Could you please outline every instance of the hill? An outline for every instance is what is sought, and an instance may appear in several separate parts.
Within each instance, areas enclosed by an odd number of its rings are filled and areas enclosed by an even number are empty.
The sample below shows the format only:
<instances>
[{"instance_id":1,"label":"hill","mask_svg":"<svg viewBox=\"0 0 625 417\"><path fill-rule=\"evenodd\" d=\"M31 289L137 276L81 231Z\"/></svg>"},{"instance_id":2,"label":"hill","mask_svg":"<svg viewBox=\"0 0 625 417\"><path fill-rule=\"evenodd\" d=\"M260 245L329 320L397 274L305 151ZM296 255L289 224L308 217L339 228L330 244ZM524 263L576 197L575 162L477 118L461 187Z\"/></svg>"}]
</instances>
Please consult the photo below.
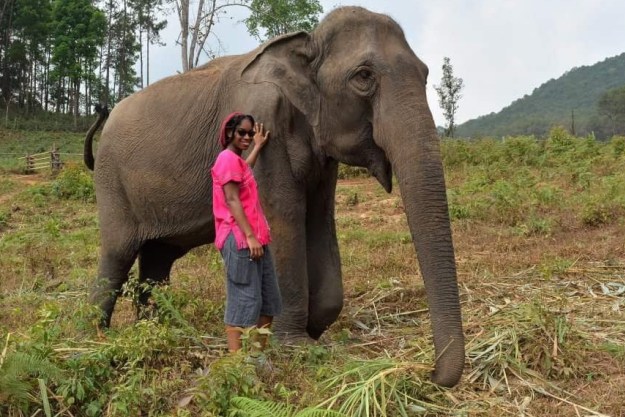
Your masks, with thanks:
<instances>
[{"instance_id":1,"label":"hill","mask_svg":"<svg viewBox=\"0 0 625 417\"><path fill-rule=\"evenodd\" d=\"M534 90L531 94L516 100L499 112L472 119L458 126L456 136L467 137L521 135L530 134L544 136L554 124L572 128L572 115L574 111L575 134L584 135L594 132L599 139L605 137L610 133L597 112L597 103L599 98L605 91L625 85L625 53L616 56L606 59L593 65L573 68L557 79L551 79Z\"/></svg>"}]
</instances>

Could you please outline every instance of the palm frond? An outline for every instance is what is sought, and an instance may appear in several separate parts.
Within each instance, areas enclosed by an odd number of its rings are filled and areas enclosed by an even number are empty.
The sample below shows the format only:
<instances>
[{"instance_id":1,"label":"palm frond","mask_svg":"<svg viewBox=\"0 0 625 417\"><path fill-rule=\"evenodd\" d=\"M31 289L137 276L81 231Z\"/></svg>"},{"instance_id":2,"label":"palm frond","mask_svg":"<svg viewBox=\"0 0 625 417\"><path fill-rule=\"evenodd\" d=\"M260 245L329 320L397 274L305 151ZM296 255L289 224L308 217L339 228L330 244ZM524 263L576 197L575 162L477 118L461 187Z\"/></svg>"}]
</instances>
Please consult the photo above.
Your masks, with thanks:
<instances>
[{"instance_id":1,"label":"palm frond","mask_svg":"<svg viewBox=\"0 0 625 417\"><path fill-rule=\"evenodd\" d=\"M450 410L423 399L437 390L425 375L431 370L430 366L414 362L400 362L386 358L378 360L354 362L350 368L341 374L326 381L326 389L339 390L333 395L319 405L333 408L336 404L340 404L339 411L351 416L399 416L406 417L412 414L412 410L419 409L436 412L446 412Z\"/></svg>"}]
</instances>

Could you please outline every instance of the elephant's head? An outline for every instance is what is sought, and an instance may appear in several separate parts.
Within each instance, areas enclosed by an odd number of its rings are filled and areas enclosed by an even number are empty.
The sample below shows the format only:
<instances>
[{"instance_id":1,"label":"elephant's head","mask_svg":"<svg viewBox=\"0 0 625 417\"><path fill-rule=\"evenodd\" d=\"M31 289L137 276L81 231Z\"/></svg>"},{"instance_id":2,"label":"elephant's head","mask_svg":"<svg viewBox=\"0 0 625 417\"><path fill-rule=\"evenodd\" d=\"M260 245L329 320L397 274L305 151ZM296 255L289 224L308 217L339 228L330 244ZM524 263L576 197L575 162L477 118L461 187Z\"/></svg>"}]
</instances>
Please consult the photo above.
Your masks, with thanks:
<instances>
[{"instance_id":1,"label":"elephant's head","mask_svg":"<svg viewBox=\"0 0 625 417\"><path fill-rule=\"evenodd\" d=\"M426 99L426 81L428 70L410 48L400 27L391 18L356 7L346 7L331 12L311 34L300 32L277 38L265 44L243 69L242 80L253 83L269 83L275 85L292 108L289 112L308 122L310 139L309 147L291 149L296 155L292 169L295 175L305 174L306 160L314 155L332 158L347 164L367 167L388 192L392 186L392 171L396 175L426 289L433 328L436 362L433 380L440 385L453 386L460 380L464 362L464 344L453 247L438 136Z\"/></svg>"}]
</instances>

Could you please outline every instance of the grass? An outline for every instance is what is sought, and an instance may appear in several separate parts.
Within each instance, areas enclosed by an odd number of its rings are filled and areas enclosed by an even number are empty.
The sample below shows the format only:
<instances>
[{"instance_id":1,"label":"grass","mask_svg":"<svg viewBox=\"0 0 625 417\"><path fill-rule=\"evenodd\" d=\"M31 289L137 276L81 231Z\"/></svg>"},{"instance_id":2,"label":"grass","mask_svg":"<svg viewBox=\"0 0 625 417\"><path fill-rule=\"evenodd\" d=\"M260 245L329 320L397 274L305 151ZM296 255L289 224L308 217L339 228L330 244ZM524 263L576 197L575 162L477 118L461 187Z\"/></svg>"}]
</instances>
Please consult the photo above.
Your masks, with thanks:
<instances>
[{"instance_id":1,"label":"grass","mask_svg":"<svg viewBox=\"0 0 625 417\"><path fill-rule=\"evenodd\" d=\"M112 327L105 340L97 337L94 328L96 313L85 301L89 283L96 273L98 257L98 227L90 174L78 165L70 166L55 178L48 174L25 176L6 170L0 173L0 351L0 414L10 416L34 415L83 416L132 414L185 416L240 415L325 415L374 416L431 415L554 415L621 415L625 388L625 263L624 232L625 138L615 138L607 144L569 136L556 129L546 141L525 137L470 142L450 141L443 145L466 341L466 367L461 383L453 389L440 389L429 382L433 353L427 303L398 191L386 194L374 179L358 174L340 180L337 189L337 229L343 267L346 307L318 344L303 346L274 345L261 355L251 346L239 355L227 356L222 323L224 294L220 256L212 247L198 248L175 264L171 285L155 292L161 308L158 320L135 322L131 284L117 306ZM78 149L83 137L58 135L68 141L68 149ZM4 133L3 147L21 139L14 132ZM329 406L334 414L322 414Z\"/></svg>"},{"instance_id":2,"label":"grass","mask_svg":"<svg viewBox=\"0 0 625 417\"><path fill-rule=\"evenodd\" d=\"M63 162L72 161L82 161L83 144L85 135L82 133L76 133L52 131L8 130L0 128L0 173L23 173L25 168L25 161L17 159L26 155L50 151L53 146L61 153L61 159Z\"/></svg>"}]
</instances>

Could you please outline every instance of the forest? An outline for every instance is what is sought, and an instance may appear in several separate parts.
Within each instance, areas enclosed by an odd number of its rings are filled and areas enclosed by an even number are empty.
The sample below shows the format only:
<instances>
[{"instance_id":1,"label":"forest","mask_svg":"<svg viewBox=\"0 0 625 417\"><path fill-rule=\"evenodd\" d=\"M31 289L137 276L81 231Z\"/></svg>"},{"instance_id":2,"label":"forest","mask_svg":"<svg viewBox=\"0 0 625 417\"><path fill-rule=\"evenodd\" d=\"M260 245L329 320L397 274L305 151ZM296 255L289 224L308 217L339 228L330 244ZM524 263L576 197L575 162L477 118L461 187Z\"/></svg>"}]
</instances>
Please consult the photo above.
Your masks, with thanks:
<instances>
[{"instance_id":1,"label":"forest","mask_svg":"<svg viewBox=\"0 0 625 417\"><path fill-rule=\"evenodd\" d=\"M457 127L457 136L462 137L500 137L508 135L534 135L544 138L554 124L564 126L573 134L582 135L592 134L598 139L607 139L617 134L625 134L625 53L606 59L593 65L571 69L557 79L551 79L537 88L530 94L516 100L499 112L490 114L465 122Z\"/></svg>"},{"instance_id":2,"label":"forest","mask_svg":"<svg viewBox=\"0 0 625 417\"><path fill-rule=\"evenodd\" d=\"M182 49L184 71L197 66L201 57L206 60L215 56L207 42L216 24L234 7L246 7L250 13L244 22L249 32L259 40L294 30L310 30L317 22L322 9L318 1L302 0L220 0L192 2L183 0L4 0L0 10L0 107L4 107L7 124L10 113L19 114L21 118L53 114L74 116L73 130L85 129L78 126L78 116L92 114L94 104L100 103L110 107L133 92L150 84L150 49L163 43L160 34L167 24L167 16L177 17L182 29L176 42Z\"/></svg>"}]
</instances>

